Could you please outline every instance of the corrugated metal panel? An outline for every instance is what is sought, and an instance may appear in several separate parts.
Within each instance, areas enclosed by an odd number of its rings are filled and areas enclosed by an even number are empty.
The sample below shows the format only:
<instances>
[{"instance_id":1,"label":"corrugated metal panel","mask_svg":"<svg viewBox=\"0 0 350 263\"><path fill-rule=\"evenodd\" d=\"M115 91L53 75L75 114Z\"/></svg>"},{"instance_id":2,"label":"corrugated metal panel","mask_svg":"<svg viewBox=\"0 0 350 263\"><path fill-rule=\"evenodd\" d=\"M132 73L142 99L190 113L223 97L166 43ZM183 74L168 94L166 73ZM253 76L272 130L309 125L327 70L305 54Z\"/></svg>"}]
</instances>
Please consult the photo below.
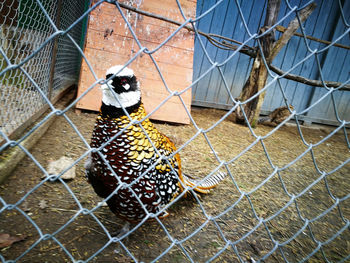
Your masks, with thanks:
<instances>
[{"instance_id":1,"label":"corrugated metal panel","mask_svg":"<svg viewBox=\"0 0 350 263\"><path fill-rule=\"evenodd\" d=\"M215 8L216 9L199 21L198 26L199 30L229 37L242 42L250 37L244 28L243 21L239 15L238 10L234 1L224 1ZM193 103L196 105L207 105L221 107L232 105L232 101L230 100L222 79L218 70L214 70L201 79L193 89ZM229 89L234 97L239 95L240 90L236 88L244 84L250 66L251 60L248 56L237 53L225 64L221 68ZM249 29L253 34L257 31L261 23L264 5L261 5L261 1L243 1L242 6L242 11ZM212 65L205 55L199 40L195 39L194 62L194 71L193 80L197 79L200 75L207 71ZM200 37L206 50L211 60L220 63L224 62L233 52L220 49L209 43L205 37ZM197 15L202 13L209 9L216 1L199 0L197 3ZM255 46L254 41L249 41L248 45Z\"/></svg>"},{"instance_id":2,"label":"corrugated metal panel","mask_svg":"<svg viewBox=\"0 0 350 263\"><path fill-rule=\"evenodd\" d=\"M322 122L328 122L328 120L337 120L336 113L337 112L340 119L350 121L350 92L346 91L337 91L333 93L333 98L329 95L319 104L312 108L310 112L308 112L307 116L318 119ZM325 59L322 63L322 75L325 80L344 82L350 79L350 54L349 50L339 48L335 47L331 47L327 52ZM331 40L335 40L341 36L346 31L346 27L339 15L339 18L334 28ZM323 89L316 89L310 103L314 103L327 93L327 90ZM350 40L350 31L337 43L349 46ZM345 6L344 10L350 11L350 1L345 1ZM349 23L350 19L350 12L345 12L346 21Z\"/></svg>"},{"instance_id":3,"label":"corrugated metal panel","mask_svg":"<svg viewBox=\"0 0 350 263\"><path fill-rule=\"evenodd\" d=\"M309 86L289 80L282 79L278 83L271 85L267 91L264 103L262 107L262 112L267 113L284 104L283 91L289 102L299 111L306 109L326 92L326 90ZM235 1L224 1L207 16L198 22L198 29L204 32L220 34L242 42L250 38L246 31ZM316 9L304 24L305 33L320 39L331 41L338 38L346 29L339 12L338 1L324 1L318 0ZM220 108L229 108L233 105L219 71L215 68L195 85L193 89L193 105L206 106ZM318 57L325 80L332 81L344 81L349 78L349 51L336 47L331 47L328 51L320 53ZM233 97L238 97L248 76L252 61L247 55L237 53L228 62L221 67L227 86ZM310 53L303 38L294 36L274 60L273 64L286 72L301 61ZM240 1L240 6L249 30L252 34L258 31L264 20L264 16L266 1ZM311 121L331 123L336 119L330 97L307 113L305 118ZM290 72L311 79L320 79L320 74L318 69L316 57L312 56ZM196 39L194 57L194 81L212 65L206 57L198 39ZM219 49L208 42L205 38L201 37L202 42L212 61L222 63L234 52ZM349 115L349 92L343 91L334 93L339 113L344 118ZM213 5L215 1L197 0L197 15L201 14ZM307 42L311 50L321 50L327 45L309 40ZM282 0L279 18L280 20L290 11ZM348 20L350 15L350 1L345 1L344 10ZM291 6L302 6L309 1L290 1ZM339 42L346 45L350 46L349 33ZM281 25L287 27L288 23L294 18L294 14L282 21ZM251 40L247 44L255 47L255 42ZM277 33L277 38L281 35Z\"/></svg>"}]
</instances>

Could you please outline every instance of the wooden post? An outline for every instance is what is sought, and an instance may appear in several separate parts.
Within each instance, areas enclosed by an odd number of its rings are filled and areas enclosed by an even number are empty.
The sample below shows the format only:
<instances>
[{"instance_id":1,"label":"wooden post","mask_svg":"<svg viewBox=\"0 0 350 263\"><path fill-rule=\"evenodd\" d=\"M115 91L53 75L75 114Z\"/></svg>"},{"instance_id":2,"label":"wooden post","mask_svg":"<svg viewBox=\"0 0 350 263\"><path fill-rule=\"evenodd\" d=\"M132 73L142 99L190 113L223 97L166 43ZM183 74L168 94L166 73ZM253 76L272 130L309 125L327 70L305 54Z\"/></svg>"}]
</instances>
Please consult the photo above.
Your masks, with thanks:
<instances>
[{"instance_id":1,"label":"wooden post","mask_svg":"<svg viewBox=\"0 0 350 263\"><path fill-rule=\"evenodd\" d=\"M290 38L294 35L300 24L304 22L316 7L316 3L311 3L299 12L299 21L296 16L289 24L288 27L280 38L275 42L273 33L267 34L260 39L259 39L267 65L268 67L272 61L283 47L287 44ZM240 101L244 101L255 95L258 92L265 86L267 78L267 68L263 61L261 52L258 49L257 56L254 60L253 66L249 77L243 88L240 97ZM243 106L243 108L250 124L255 128L265 96L265 91L253 100ZM270 0L268 3L266 19L265 20L264 26L261 30L261 34L269 28L276 23L279 10L280 1L276 0ZM236 113L236 123L245 123L245 118L240 108L237 108Z\"/></svg>"},{"instance_id":2,"label":"wooden post","mask_svg":"<svg viewBox=\"0 0 350 263\"><path fill-rule=\"evenodd\" d=\"M264 56L267 63L270 64L270 52L272 48L274 41L274 32L272 31L263 36L259 39L262 49L263 53L258 49L256 58L254 60L250 75L244 86L239 99L240 101L244 101L255 95L257 93L264 87L267 79L267 69L264 63L262 55ZM266 16L265 18L264 27L260 29L260 33L263 33L276 23L280 7L280 0L269 0L267 6ZM254 127L256 123L255 116L256 118L256 109L261 107L263 101L260 97L264 98L265 93L260 95L251 101L242 106L250 124ZM244 115L240 108L237 108L236 113L236 123L245 123Z\"/></svg>"}]
</instances>

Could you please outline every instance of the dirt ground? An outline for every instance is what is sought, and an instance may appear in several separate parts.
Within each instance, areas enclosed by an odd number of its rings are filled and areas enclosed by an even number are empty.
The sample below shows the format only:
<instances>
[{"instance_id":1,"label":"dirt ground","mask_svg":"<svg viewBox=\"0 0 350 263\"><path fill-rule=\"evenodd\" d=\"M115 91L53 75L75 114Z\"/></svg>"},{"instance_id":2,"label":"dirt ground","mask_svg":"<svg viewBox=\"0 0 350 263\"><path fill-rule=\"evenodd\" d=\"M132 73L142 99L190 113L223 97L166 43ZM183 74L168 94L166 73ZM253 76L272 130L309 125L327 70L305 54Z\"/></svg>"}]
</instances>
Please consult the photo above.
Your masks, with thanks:
<instances>
[{"instance_id":1,"label":"dirt ground","mask_svg":"<svg viewBox=\"0 0 350 263\"><path fill-rule=\"evenodd\" d=\"M266 258L265 262L294 262L301 260L318 247L318 242L326 243L307 262L324 262L323 253L330 262L336 262L350 254L350 231L346 223L350 218L349 196L350 192L350 163L343 164L350 156L344 134L341 130L321 144L316 144L333 131L335 127L323 127L319 128L301 127L302 140L295 123L285 126L244 152L256 139L248 128L233 123L230 115L213 129L209 130L226 112L212 109L192 108L192 116L198 127L206 132L194 137L198 130L193 125L176 125L156 123L157 128L172 138L178 147L184 146L180 153L185 173L198 177L203 177L213 170L222 162L226 162L231 175L210 194L197 196L198 201L194 198L183 198L169 208L170 216L160 221L149 220L136 227L127 239L122 240L127 252L121 244L112 242L104 232L117 233L125 223L103 206L89 214L79 213L81 207L91 209L101 201L84 178L83 158L76 166L77 177L70 181L43 182L43 171L29 158L23 159L11 176L0 188L0 196L8 204L18 203L19 209L5 209L0 215L0 233L22 236L26 238L0 250L0 260L13 260L22 255L18 262L70 262L74 260L89 260L93 262L134 262L129 253L139 262L151 262L161 255L158 262L192 262L205 262L214 257L214 262L233 262L257 260L269 254L275 245L271 238L282 245ZM77 159L88 149L65 118L60 116L30 152L45 169L49 162L65 156ZM85 112L78 114L71 110L66 114L89 143L97 113ZM273 128L266 126L259 126L253 130L256 136L267 136ZM303 140L316 146L309 151ZM283 169L275 174L271 164ZM305 155L294 162L293 160L306 151ZM26 213L32 222L28 221L22 213ZM54 233L53 239L44 235ZM341 233L336 238L332 238L337 232ZM173 245L171 239L180 242ZM190 144L184 144L192 137ZM207 216L216 219L208 221ZM29 252L22 254L30 248Z\"/></svg>"}]
</instances>

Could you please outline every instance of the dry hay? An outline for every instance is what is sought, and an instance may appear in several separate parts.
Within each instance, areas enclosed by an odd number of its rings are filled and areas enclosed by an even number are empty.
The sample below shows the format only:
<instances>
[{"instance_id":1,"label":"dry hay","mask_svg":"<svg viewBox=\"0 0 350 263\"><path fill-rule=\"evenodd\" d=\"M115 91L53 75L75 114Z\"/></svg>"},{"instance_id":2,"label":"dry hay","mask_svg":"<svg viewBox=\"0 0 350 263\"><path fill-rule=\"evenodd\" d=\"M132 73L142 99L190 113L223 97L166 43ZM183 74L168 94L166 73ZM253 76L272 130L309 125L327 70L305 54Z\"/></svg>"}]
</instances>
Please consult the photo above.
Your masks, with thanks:
<instances>
[{"instance_id":1,"label":"dry hay","mask_svg":"<svg viewBox=\"0 0 350 263\"><path fill-rule=\"evenodd\" d=\"M205 262L225 247L224 237L234 242L248 233L259 223L254 214L265 219L271 217L266 225L275 240L281 243L287 241L298 231L302 229L299 235L282 249L288 262L296 262L313 251L317 246L311 236L322 242L327 240L345 225L341 218L337 207L331 210L328 214L309 224L309 228L303 228L304 223L299 217L314 218L333 205L334 201L327 191L324 180L320 180L275 217L273 215L291 201L283 189L280 178L290 195L297 195L321 175L316 170L310 152L278 174L273 175L266 183L256 189L273 171L270 162L279 167L284 167L308 148L302 142L296 125L284 126L263 141L263 145L259 142L239 158L234 157L256 140L248 128L233 123L228 117L213 129L197 136L181 150L182 161L184 172L197 177L202 177L212 171L223 161L233 160L228 166L235 181L228 177L212 194L199 196L200 204L193 198L183 198L169 208L170 216L162 220L166 230L155 220L150 220L134 231L124 243L138 261L150 262L167 249L171 244L166 231L175 239L181 240L192 234L182 245L190 257L196 262ZM37 225L44 234L57 232L54 238L71 253L76 260L86 260L103 247L107 247L90 262L128 262L132 261L118 243L110 243L103 229L91 215L77 214L79 208L68 189L72 191L83 207L89 209L93 208L100 200L85 180L82 160L77 164L77 178L64 184L57 182L46 182L32 192L18 205ZM59 117L31 152L38 162L46 168L48 161L58 159L63 155L77 159L87 149L70 125L63 117ZM25 235L26 239L2 250L1 254L7 259L14 259L35 243L40 237L39 232L17 209L3 211L0 216L0 232ZM42 182L43 173L29 158L25 158L5 184L1 185L0 196L8 203L14 204L24 197L26 193ZM338 133L313 149L316 165L321 171L330 172L350 157L343 133ZM274 245L263 224L235 246L243 260L258 259L270 251ZM71 260L58 243L51 239L44 239L22 258L19 262L59 262ZM350 184L350 164L347 164L327 177L328 188L336 198L341 198L349 194ZM176 145L181 147L198 132L194 125L171 125L157 122L156 126L175 141ZM323 247L323 251L330 261L336 261L350 253L350 237L348 228L339 236ZM216 123L226 112L218 110L193 108L192 115L199 129L206 130ZM78 115L71 109L67 114L85 138L89 140L96 116L92 113L83 113ZM117 232L124 223L112 214L107 207L101 207L93 213L110 232ZM306 142L315 144L330 133L333 128L303 128L302 133ZM179 246L174 246L161 258L159 262L190 262ZM230 245L214 262L235 262L239 260ZM340 203L343 218L349 220L350 212L348 200ZM281 253L278 248L265 262L283 262ZM253 130L257 136L264 136L271 131L271 127L260 126ZM207 221L203 209L208 216L222 215L215 222L209 222L200 231L194 232ZM309 261L313 262L323 261L320 250ZM250 195L242 197L236 187ZM237 206L231 206L241 198ZM208 145L208 141L212 144L213 150ZM222 233L217 230L220 226ZM65 228L60 230L65 223Z\"/></svg>"}]
</instances>

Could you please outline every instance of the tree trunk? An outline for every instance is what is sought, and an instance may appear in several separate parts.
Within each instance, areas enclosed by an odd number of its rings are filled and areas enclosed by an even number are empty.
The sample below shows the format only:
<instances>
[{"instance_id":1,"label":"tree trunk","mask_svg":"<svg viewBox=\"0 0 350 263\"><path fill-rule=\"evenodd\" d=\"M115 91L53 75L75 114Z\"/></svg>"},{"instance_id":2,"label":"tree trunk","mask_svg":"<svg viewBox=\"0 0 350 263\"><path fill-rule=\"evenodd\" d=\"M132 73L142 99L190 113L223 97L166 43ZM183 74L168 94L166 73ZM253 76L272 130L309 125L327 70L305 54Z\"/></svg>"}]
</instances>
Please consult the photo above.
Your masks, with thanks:
<instances>
[{"instance_id":1,"label":"tree trunk","mask_svg":"<svg viewBox=\"0 0 350 263\"><path fill-rule=\"evenodd\" d=\"M260 53L254 60L250 75L244 86L239 99L240 101L244 101L248 99L254 95L261 90L264 86L266 82L267 76L267 71L263 62ZM259 100L259 96L249 101L243 105L242 104L242 109L238 107L236 111L236 122L241 124L245 123L245 118L242 111L243 109L247 118L248 122L255 126L255 123L253 123L253 118L255 115L255 111L257 107Z\"/></svg>"},{"instance_id":2,"label":"tree trunk","mask_svg":"<svg viewBox=\"0 0 350 263\"><path fill-rule=\"evenodd\" d=\"M275 42L274 35L272 31L270 33L263 36L259 39L263 55L259 49L258 49L256 58L254 60L253 66L249 77L242 90L239 100L243 102L247 100L259 92L265 86L267 78L267 69L262 56L264 56L267 66L269 66L275 57L283 47L287 44L289 40L294 34L299 27L301 22L302 24L313 11L316 7L316 3L311 3L299 12L299 17L295 17L289 24L287 28L279 40ZM236 123L246 123L246 119L243 113L243 110L251 127L255 127L259 116L261 107L264 100L265 92L262 93L243 105L242 108L237 108L236 113ZM277 17L279 12L280 2L279 0L269 0L267 8L267 12L263 28L262 28L260 33L264 32L276 23Z\"/></svg>"},{"instance_id":3,"label":"tree trunk","mask_svg":"<svg viewBox=\"0 0 350 263\"><path fill-rule=\"evenodd\" d=\"M245 101L250 98L256 94L265 86L267 78L267 69L264 63L262 56L264 56L268 65L270 62L270 53L273 46L274 40L274 30L261 37L259 40L263 53L262 55L260 49L258 49L256 58L254 60L250 75L244 86L239 99L241 101ZM244 111L248 122L254 127L256 123L257 118L256 113L257 108L261 109L260 108L263 101L264 94L260 94L260 95L251 100L243 105L242 104L242 108L237 107L236 114L236 123L245 123L246 121L245 117L242 111ZM260 33L263 33L276 23L279 12L280 6L280 0L269 0L267 6L266 16L265 18L264 27L260 29Z\"/></svg>"}]
</instances>

